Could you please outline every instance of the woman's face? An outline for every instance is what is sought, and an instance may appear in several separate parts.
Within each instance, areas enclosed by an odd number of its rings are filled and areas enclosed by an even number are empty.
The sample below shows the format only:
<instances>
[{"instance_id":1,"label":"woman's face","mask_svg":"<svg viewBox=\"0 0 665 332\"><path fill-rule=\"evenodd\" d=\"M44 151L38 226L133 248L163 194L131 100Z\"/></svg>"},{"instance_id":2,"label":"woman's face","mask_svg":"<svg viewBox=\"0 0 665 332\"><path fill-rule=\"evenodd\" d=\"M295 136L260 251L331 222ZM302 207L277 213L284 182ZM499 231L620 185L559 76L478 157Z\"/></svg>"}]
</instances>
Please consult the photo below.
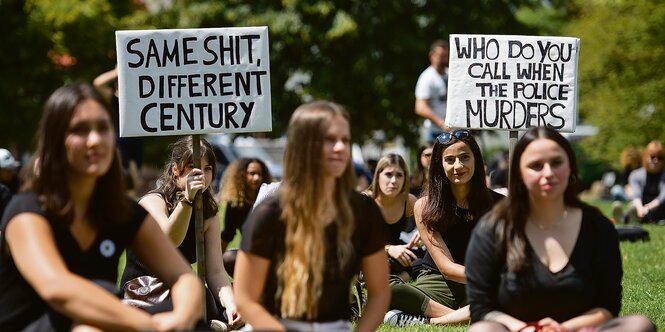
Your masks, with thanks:
<instances>
[{"instance_id":1,"label":"woman's face","mask_svg":"<svg viewBox=\"0 0 665 332\"><path fill-rule=\"evenodd\" d=\"M261 166L258 162L254 161L249 163L246 170L246 181L248 188L252 191L258 191L260 186L263 181L263 170Z\"/></svg>"},{"instance_id":2,"label":"woman's face","mask_svg":"<svg viewBox=\"0 0 665 332\"><path fill-rule=\"evenodd\" d=\"M569 159L564 149L552 140L544 138L538 138L530 143L524 151L520 159L520 172L524 183L532 198L535 199L549 199L562 197L567 187L570 175L570 168Z\"/></svg>"},{"instance_id":3,"label":"woman's face","mask_svg":"<svg viewBox=\"0 0 665 332\"><path fill-rule=\"evenodd\" d=\"M109 114L98 102L93 99L85 99L76 106L69 124L65 138L65 145L66 155L70 170L74 174L97 177L103 176L109 169L112 162L115 151L115 137Z\"/></svg>"},{"instance_id":4,"label":"woman's face","mask_svg":"<svg viewBox=\"0 0 665 332\"><path fill-rule=\"evenodd\" d=\"M326 132L325 141L323 145L323 157L326 175L331 176L336 178L341 176L344 172L351 156L351 132L349 128L349 124L344 117L340 115L336 115L332 120Z\"/></svg>"},{"instance_id":5,"label":"woman's face","mask_svg":"<svg viewBox=\"0 0 665 332\"><path fill-rule=\"evenodd\" d=\"M400 194L401 191L405 182L405 173L403 169L397 165L392 165L384 168L379 174L379 187L382 194L388 197L395 197Z\"/></svg>"},{"instance_id":6,"label":"woman's face","mask_svg":"<svg viewBox=\"0 0 665 332\"><path fill-rule=\"evenodd\" d=\"M428 147L423 150L420 156L420 162L424 169L427 170L429 169L433 148L432 147Z\"/></svg>"},{"instance_id":7,"label":"woman's face","mask_svg":"<svg viewBox=\"0 0 665 332\"><path fill-rule=\"evenodd\" d=\"M442 162L445 174L452 185L464 185L469 183L475 171L475 159L473 153L468 145L462 141L458 141L451 145L443 151Z\"/></svg>"},{"instance_id":8,"label":"woman's face","mask_svg":"<svg viewBox=\"0 0 665 332\"><path fill-rule=\"evenodd\" d=\"M205 190L209 188L210 184L212 183L213 175L213 166L209 162L207 156L203 155L201 158L201 170L203 171L204 177ZM187 176L190 174L193 168L193 163L189 163L191 164L186 165L183 171L178 173L178 187L183 191L186 187Z\"/></svg>"}]
</instances>

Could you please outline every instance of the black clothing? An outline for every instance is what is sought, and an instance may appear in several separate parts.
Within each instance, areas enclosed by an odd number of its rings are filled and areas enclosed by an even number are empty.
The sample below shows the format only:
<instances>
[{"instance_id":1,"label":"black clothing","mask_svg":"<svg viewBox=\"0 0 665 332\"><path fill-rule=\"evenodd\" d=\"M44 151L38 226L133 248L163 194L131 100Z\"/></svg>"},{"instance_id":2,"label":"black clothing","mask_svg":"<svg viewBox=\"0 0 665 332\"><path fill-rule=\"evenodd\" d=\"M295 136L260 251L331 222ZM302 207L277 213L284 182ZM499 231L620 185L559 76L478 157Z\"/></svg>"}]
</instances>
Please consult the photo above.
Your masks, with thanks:
<instances>
[{"instance_id":1,"label":"black clothing","mask_svg":"<svg viewBox=\"0 0 665 332\"><path fill-rule=\"evenodd\" d=\"M46 314L57 318L56 331L69 330L72 321L53 311L38 295L18 271L12 256L9 252L4 232L10 220L21 213L34 213L46 218L52 228L54 239L61 257L70 271L87 279L105 281L115 284L117 277L117 268L120 255L127 247L131 245L138 230L142 224L147 214L145 210L137 204L132 202L133 212L125 223L115 224L105 229L99 229L96 238L88 249L82 250L68 228L48 218L45 211L41 207L37 197L34 193L23 193L15 196L8 206L4 214L0 228L0 281L0 331L15 331L24 329L33 322Z\"/></svg>"},{"instance_id":2,"label":"black clothing","mask_svg":"<svg viewBox=\"0 0 665 332\"><path fill-rule=\"evenodd\" d=\"M353 191L350 198L355 224L355 228L352 235L353 254L349 261L340 269L337 254L336 244L337 228L336 223L332 223L325 228L325 239L326 243L325 256L326 262L325 267L322 293L318 303L318 315L311 321L324 322L350 319L349 302L349 296L351 280L360 270L361 262L364 257L383 249L385 243L382 234L382 226L385 222L379 209L372 198ZM276 270L283 258L285 250L285 241L286 223L280 219L282 208L279 201L279 195L268 198L256 207L243 227L243 235L241 243L241 250L270 260L271 262L263 293L261 297L261 302L268 312L280 317L280 307L281 299L277 293L277 277ZM294 319L309 321L304 316Z\"/></svg>"},{"instance_id":3,"label":"black clothing","mask_svg":"<svg viewBox=\"0 0 665 332\"><path fill-rule=\"evenodd\" d=\"M407 217L406 214L407 205L405 202L403 213L399 220L392 224L384 223L383 227L383 231L386 243L392 245L397 245L406 244L400 238L400 233L404 231L408 231L407 228L408 221L413 217Z\"/></svg>"},{"instance_id":4,"label":"black clothing","mask_svg":"<svg viewBox=\"0 0 665 332\"><path fill-rule=\"evenodd\" d=\"M240 230L252 208L253 203L246 203L241 207L238 206L234 207L227 203L225 210L224 224L224 228L221 234L221 239L227 243L232 241L236 234L236 230Z\"/></svg>"},{"instance_id":5,"label":"black clothing","mask_svg":"<svg viewBox=\"0 0 665 332\"><path fill-rule=\"evenodd\" d=\"M470 305L472 322L481 321L489 311L498 310L523 321L536 321L549 316L560 323L597 307L605 308L614 316L618 315L621 307L622 275L621 258L617 233L611 222L594 210L586 208L582 210L582 220L578 236L568 263L560 272L552 273L540 260L527 240L526 253L528 266L518 273L508 272L506 268L505 248L497 245L494 228L486 220L482 220L473 233L469 245L466 263L467 292Z\"/></svg>"},{"instance_id":6,"label":"black clothing","mask_svg":"<svg viewBox=\"0 0 665 332\"><path fill-rule=\"evenodd\" d=\"M465 218L470 215L470 210L456 207L455 218L446 231L441 234L443 240L450 252L454 262L463 265L466 257L467 248L472 231L477 223L477 220ZM439 269L428 251L423 258L423 266L438 272ZM488 212L494 204L505 196L491 190L490 191L492 199L492 205L488 207Z\"/></svg>"}]
</instances>

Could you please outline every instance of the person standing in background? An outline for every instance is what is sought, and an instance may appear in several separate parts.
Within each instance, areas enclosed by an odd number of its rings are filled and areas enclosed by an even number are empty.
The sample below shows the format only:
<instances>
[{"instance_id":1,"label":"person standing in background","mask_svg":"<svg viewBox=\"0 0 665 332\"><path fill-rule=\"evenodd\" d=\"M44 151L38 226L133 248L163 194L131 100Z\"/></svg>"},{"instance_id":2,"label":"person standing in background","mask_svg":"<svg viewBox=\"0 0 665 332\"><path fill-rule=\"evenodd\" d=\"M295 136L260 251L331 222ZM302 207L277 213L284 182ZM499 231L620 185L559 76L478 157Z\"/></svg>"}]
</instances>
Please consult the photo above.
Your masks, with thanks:
<instances>
[{"instance_id":1,"label":"person standing in background","mask_svg":"<svg viewBox=\"0 0 665 332\"><path fill-rule=\"evenodd\" d=\"M116 66L115 68L101 74L93 80L93 85L105 99L111 107L114 125L117 131L116 142L121 155L121 161L126 178L127 188L132 195L141 193L136 192L144 183L140 174L143 160L143 137L120 137L119 116L119 103L117 87L118 70Z\"/></svg>"},{"instance_id":2,"label":"person standing in background","mask_svg":"<svg viewBox=\"0 0 665 332\"><path fill-rule=\"evenodd\" d=\"M447 82L448 80L447 69L449 61L449 46L448 42L441 40L437 40L431 44L429 55L430 66L421 73L417 81L415 91L415 113L425 119L424 127L426 131L423 141L430 141L437 137L440 133L449 131L450 129L445 122L447 102Z\"/></svg>"}]
</instances>

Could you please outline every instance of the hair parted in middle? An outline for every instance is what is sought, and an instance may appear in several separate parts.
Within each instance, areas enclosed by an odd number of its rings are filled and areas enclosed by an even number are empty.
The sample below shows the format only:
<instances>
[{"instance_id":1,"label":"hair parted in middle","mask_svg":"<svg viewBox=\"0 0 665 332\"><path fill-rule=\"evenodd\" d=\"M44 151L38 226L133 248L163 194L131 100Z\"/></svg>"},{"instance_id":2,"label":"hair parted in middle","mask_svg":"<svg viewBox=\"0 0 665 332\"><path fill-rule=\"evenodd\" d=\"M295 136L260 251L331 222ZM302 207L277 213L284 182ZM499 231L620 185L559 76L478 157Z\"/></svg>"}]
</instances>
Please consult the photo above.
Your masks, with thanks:
<instances>
[{"instance_id":1,"label":"hair parted in middle","mask_svg":"<svg viewBox=\"0 0 665 332\"><path fill-rule=\"evenodd\" d=\"M378 162L374 173L372 183L367 191L372 198L376 198L380 195L381 191L379 183L379 176L382 171L386 168L392 166L397 166L401 168L404 173L405 180L403 185L399 193L406 199L408 198L410 185L409 180L409 172L403 157L398 154L393 153L389 153L381 158Z\"/></svg>"},{"instance_id":2,"label":"hair parted in middle","mask_svg":"<svg viewBox=\"0 0 665 332\"><path fill-rule=\"evenodd\" d=\"M312 319L316 316L318 310L317 303L322 293L325 262L324 213L327 209L334 208L337 216L334 220L337 227L337 255L342 266L351 258L352 252L351 236L354 228L353 217L349 198L354 189L356 179L350 159L342 175L335 180L332 208L324 199L327 195L325 191L324 182L326 177L323 153L327 132L334 118L340 116L349 121L349 116L342 106L330 101L320 100L301 105L294 112L289 122L287 133L287 142L284 155L284 175L279 194L282 211L281 218L286 224L285 254L283 261L277 269L278 285L278 292L281 296L280 312L284 318L306 317Z\"/></svg>"},{"instance_id":3,"label":"hair parted in middle","mask_svg":"<svg viewBox=\"0 0 665 332\"><path fill-rule=\"evenodd\" d=\"M575 155L571 145L558 131L549 127L534 127L526 131L516 144L510 161L509 178L509 196L497 203L488 215L490 224L494 225L497 241L506 251L506 264L510 272L519 272L528 264L525 253L527 240L525 230L528 217L532 208L530 202L529 193L523 180L520 168L520 160L528 145L539 138L548 139L557 143L565 152L568 158L570 170L570 177L563 195L564 204L568 206L598 210L579 200L577 187L578 169Z\"/></svg>"},{"instance_id":4,"label":"hair parted in middle","mask_svg":"<svg viewBox=\"0 0 665 332\"><path fill-rule=\"evenodd\" d=\"M433 232L443 233L455 219L455 210L457 203L453 194L451 181L446 175L443 165L443 155L446 149L457 142L461 142L467 145L473 154L474 160L474 173L469 181L470 191L467 198L468 208L475 221L492 207L492 199L486 184L486 179L484 167L484 160L480 149L474 137L470 135L463 139L452 139L446 145L435 139L429 169L429 177L424 186L421 197L427 196L427 203L424 208L422 220L427 229Z\"/></svg>"}]
</instances>

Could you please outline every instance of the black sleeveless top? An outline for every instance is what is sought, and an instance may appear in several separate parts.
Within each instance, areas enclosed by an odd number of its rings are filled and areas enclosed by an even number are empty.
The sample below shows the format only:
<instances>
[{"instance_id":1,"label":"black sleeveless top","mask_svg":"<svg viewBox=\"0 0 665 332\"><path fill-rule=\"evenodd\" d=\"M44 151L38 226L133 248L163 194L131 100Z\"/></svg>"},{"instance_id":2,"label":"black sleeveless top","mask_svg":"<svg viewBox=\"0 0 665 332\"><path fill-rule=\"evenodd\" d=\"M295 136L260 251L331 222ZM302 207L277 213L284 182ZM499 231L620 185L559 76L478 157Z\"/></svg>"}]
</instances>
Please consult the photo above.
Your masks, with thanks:
<instances>
[{"instance_id":1,"label":"black sleeveless top","mask_svg":"<svg viewBox=\"0 0 665 332\"><path fill-rule=\"evenodd\" d=\"M407 202L405 202L404 209L402 216L399 220L392 224L384 223L383 228L386 244L392 245L396 245L403 244L403 242L400 238L400 233L404 231L409 231L408 227L410 223L409 224L409 219L412 219L414 217L407 217L406 214L407 206Z\"/></svg>"}]
</instances>

